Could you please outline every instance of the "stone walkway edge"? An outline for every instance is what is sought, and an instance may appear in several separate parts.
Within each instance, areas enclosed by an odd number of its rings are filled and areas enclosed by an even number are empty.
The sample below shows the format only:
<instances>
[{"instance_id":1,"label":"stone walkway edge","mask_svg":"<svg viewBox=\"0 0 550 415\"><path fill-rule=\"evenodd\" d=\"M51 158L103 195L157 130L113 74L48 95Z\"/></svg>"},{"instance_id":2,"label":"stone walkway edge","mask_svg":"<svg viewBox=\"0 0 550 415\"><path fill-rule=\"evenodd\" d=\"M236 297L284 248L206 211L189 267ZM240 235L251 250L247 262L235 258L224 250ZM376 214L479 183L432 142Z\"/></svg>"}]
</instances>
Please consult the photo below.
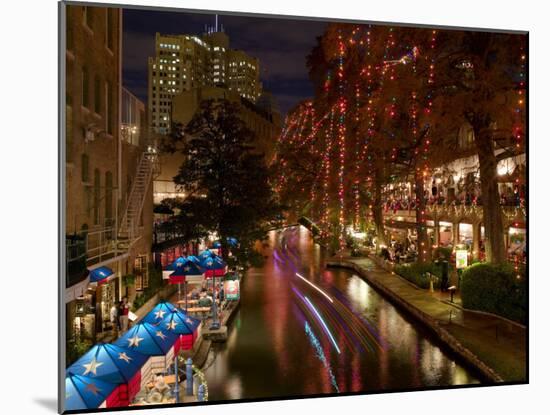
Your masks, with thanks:
<instances>
[{"instance_id":1,"label":"stone walkway edge","mask_svg":"<svg viewBox=\"0 0 550 415\"><path fill-rule=\"evenodd\" d=\"M331 260L326 262L326 267L340 267L354 270L360 277L364 279L376 289L387 297L391 301L412 316L431 331L454 352L458 355L468 364L473 367L488 380L492 382L504 382L504 379L489 366L476 356L476 354L464 346L452 335L435 319L399 296L377 279L371 277L366 270L359 265L347 260Z\"/></svg>"}]
</instances>

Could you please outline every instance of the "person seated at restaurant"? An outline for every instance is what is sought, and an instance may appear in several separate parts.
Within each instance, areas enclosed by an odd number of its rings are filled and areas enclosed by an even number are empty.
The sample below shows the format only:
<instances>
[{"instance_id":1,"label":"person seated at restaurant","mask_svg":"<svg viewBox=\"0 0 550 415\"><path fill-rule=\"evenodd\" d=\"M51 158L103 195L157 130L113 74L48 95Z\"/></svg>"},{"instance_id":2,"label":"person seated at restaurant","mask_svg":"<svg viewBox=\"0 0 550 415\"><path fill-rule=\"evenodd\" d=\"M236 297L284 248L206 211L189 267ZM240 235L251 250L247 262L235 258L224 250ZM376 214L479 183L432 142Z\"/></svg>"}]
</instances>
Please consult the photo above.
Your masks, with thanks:
<instances>
[{"instance_id":1,"label":"person seated at restaurant","mask_svg":"<svg viewBox=\"0 0 550 415\"><path fill-rule=\"evenodd\" d=\"M395 259L397 263L399 263L403 254L404 254L404 248L400 241L395 244Z\"/></svg>"},{"instance_id":2,"label":"person seated at restaurant","mask_svg":"<svg viewBox=\"0 0 550 415\"><path fill-rule=\"evenodd\" d=\"M381 249L381 255L384 260L391 261L391 254L388 248L385 247Z\"/></svg>"},{"instance_id":3,"label":"person seated at restaurant","mask_svg":"<svg viewBox=\"0 0 550 415\"><path fill-rule=\"evenodd\" d=\"M213 303L212 298L208 296L204 295L198 301L198 306L201 307L210 307Z\"/></svg>"}]
</instances>

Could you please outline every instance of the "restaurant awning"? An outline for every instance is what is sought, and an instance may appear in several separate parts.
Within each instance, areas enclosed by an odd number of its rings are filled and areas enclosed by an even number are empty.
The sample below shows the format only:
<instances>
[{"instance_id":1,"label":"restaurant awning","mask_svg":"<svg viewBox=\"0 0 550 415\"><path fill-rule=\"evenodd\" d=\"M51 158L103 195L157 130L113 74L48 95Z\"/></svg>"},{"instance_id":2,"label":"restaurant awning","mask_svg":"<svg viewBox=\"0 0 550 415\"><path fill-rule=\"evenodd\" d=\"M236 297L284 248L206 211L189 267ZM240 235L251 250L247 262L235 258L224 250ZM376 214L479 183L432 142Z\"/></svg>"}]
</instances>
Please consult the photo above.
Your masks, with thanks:
<instances>
[{"instance_id":1,"label":"restaurant awning","mask_svg":"<svg viewBox=\"0 0 550 415\"><path fill-rule=\"evenodd\" d=\"M109 281L110 278L114 276L114 272L108 267L104 266L103 266L90 270L90 283L93 283L102 284L108 281Z\"/></svg>"}]
</instances>

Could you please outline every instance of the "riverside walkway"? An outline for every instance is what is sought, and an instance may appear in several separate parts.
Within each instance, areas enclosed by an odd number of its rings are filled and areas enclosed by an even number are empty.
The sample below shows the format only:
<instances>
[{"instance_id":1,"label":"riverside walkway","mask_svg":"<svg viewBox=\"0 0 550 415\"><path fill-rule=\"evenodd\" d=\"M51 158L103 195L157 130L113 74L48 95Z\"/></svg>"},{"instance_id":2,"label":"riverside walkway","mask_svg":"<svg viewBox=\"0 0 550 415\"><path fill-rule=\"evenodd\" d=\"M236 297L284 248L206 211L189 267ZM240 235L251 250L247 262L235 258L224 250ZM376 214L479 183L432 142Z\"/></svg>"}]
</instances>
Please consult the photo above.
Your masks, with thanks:
<instances>
[{"instance_id":1,"label":"riverside walkway","mask_svg":"<svg viewBox=\"0 0 550 415\"><path fill-rule=\"evenodd\" d=\"M388 297L388 299L421 321L445 343L471 365L476 367L489 381L515 383L526 381L526 330L523 326L491 314L465 310L458 304L450 303L448 294L421 289L398 275L385 269L369 258L344 257L332 257L325 265L332 267L342 267L354 270L361 277Z\"/></svg>"}]
</instances>

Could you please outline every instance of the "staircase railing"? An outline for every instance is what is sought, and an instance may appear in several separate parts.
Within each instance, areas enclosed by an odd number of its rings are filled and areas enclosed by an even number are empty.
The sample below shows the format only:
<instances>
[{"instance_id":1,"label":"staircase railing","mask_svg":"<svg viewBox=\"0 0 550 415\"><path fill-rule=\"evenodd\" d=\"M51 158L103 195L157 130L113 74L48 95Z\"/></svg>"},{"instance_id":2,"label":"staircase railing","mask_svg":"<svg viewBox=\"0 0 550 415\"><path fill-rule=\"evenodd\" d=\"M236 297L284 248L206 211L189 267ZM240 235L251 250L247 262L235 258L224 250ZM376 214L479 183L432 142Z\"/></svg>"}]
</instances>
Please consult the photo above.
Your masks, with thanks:
<instances>
[{"instance_id":1,"label":"staircase railing","mask_svg":"<svg viewBox=\"0 0 550 415\"><path fill-rule=\"evenodd\" d=\"M139 223L146 197L158 160L156 150L149 148L146 152L142 153L140 160L137 166L136 172L124 214L119 228L118 235L119 241L126 242L130 245L139 235Z\"/></svg>"}]
</instances>

